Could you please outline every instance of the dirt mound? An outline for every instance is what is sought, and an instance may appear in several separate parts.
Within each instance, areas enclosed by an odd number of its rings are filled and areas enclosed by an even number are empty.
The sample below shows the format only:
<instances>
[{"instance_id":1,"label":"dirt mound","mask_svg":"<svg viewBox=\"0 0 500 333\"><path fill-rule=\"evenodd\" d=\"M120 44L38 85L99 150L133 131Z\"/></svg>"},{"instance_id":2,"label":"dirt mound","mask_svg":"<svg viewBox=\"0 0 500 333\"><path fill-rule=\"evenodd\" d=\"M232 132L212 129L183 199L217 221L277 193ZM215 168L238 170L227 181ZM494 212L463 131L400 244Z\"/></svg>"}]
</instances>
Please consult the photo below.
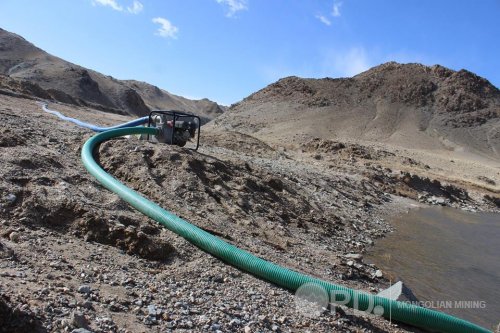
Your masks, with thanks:
<instances>
[{"instance_id":1,"label":"dirt mound","mask_svg":"<svg viewBox=\"0 0 500 333\"><path fill-rule=\"evenodd\" d=\"M393 152L376 147L357 144L316 138L303 145L302 151L311 155L314 159L319 160L333 168L349 165L359 168L367 168L363 173L377 189L396 195L431 204L464 206L471 202L468 192L464 189L449 183L423 176L431 167L414 159L398 155ZM394 171L389 168L381 166L379 163L387 164L389 160L391 166L411 168L420 174L405 171ZM494 181L487 179L491 185L495 185ZM485 196L485 200L494 201Z\"/></svg>"},{"instance_id":2,"label":"dirt mound","mask_svg":"<svg viewBox=\"0 0 500 333\"><path fill-rule=\"evenodd\" d=\"M273 246L282 250L288 246L287 237L278 237L268 234L269 226L281 228L293 227L307 229L314 227L323 231L335 229L339 219L334 215L328 214L312 206L307 197L299 194L301 190L296 180L284 179L248 163L232 163L197 154L190 151L167 146L154 146L146 145L137 146L133 142L122 140L103 144L100 150L100 162L107 170L120 179L125 180L126 184L147 196L157 198L159 204L172 210L182 216L189 216L190 221L216 234L232 240L234 236L226 231L234 229L234 225L241 225L245 229L251 227L253 235L267 239ZM197 208L202 201L206 209ZM128 154L119 153L127 150Z\"/></svg>"},{"instance_id":3,"label":"dirt mound","mask_svg":"<svg viewBox=\"0 0 500 333\"><path fill-rule=\"evenodd\" d=\"M291 145L297 145L316 137L325 139L358 140L391 144L411 148L434 150L438 149L477 152L493 158L500 158L500 91L486 80L465 70L454 71L438 65L430 67L418 64L387 63L371 69L352 78L332 79L304 79L296 77L284 78L253 94L231 107L228 112L213 122L210 126L245 132L264 140Z\"/></svg>"},{"instance_id":4,"label":"dirt mound","mask_svg":"<svg viewBox=\"0 0 500 333\"><path fill-rule=\"evenodd\" d=\"M238 132L232 131L203 131L203 140L209 144L214 146L221 147L231 150L238 151L245 154L278 158L282 154L264 142L252 136Z\"/></svg>"},{"instance_id":5,"label":"dirt mound","mask_svg":"<svg viewBox=\"0 0 500 333\"><path fill-rule=\"evenodd\" d=\"M338 141L315 138L309 142L302 145L303 150L315 154L315 158L319 159L323 158L322 154L329 157L330 160L335 159L341 159L345 160L348 159L352 161L358 158L368 160L380 160L384 158L395 156L394 153L381 149L351 143L347 143Z\"/></svg>"},{"instance_id":6,"label":"dirt mound","mask_svg":"<svg viewBox=\"0 0 500 333\"><path fill-rule=\"evenodd\" d=\"M76 65L51 55L36 47L18 35L0 29L0 74L10 78L9 82L10 90L25 95L82 106L87 106L110 112L142 116L148 114L151 109L173 109L193 113L203 117L207 121L214 118L224 111L224 107L206 99L198 100L191 100L175 95L143 82L131 81L122 81ZM7 84L1 82L7 80L0 78L0 89Z\"/></svg>"},{"instance_id":7,"label":"dirt mound","mask_svg":"<svg viewBox=\"0 0 500 333\"><path fill-rule=\"evenodd\" d=\"M445 205L452 203L459 203L466 204L470 199L466 190L457 187L451 184L443 184L437 180L413 174L402 172L398 175L379 172L367 174L374 184L381 186L383 190L397 195L432 204Z\"/></svg>"},{"instance_id":8,"label":"dirt mound","mask_svg":"<svg viewBox=\"0 0 500 333\"><path fill-rule=\"evenodd\" d=\"M71 233L86 239L116 246L129 253L156 260L164 260L175 251L168 243L158 238L160 228L150 222L145 223L134 218L127 206L115 199L110 202L103 195L95 201L95 195L99 190L93 185L93 181L82 167L78 157L75 153L79 150L84 131L59 130L55 131L50 130L50 118L38 126L18 126L20 118L6 114L6 110L0 110L0 120L5 126L0 131L0 154L2 167L0 185L0 215L8 213L13 218L20 221L27 226L39 226L63 233ZM3 236L8 238L14 228L4 230ZM72 155L72 158L60 158L65 155ZM40 108L34 102L32 108Z\"/></svg>"}]
</instances>

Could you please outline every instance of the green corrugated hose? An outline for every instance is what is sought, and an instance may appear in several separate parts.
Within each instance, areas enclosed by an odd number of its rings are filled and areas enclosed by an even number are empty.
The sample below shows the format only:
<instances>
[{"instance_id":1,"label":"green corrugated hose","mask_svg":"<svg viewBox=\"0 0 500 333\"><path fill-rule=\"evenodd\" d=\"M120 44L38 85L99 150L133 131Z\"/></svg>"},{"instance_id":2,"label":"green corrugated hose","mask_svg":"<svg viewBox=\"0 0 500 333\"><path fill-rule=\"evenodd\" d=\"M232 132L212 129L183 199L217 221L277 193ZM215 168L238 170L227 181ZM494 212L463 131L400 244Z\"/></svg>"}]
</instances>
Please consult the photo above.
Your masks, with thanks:
<instances>
[{"instance_id":1,"label":"green corrugated hose","mask_svg":"<svg viewBox=\"0 0 500 333\"><path fill-rule=\"evenodd\" d=\"M491 332L486 329L466 321L437 311L381 297L358 291L328 282L287 269L257 257L226 242L167 211L121 183L103 170L95 161L93 157L93 149L104 141L116 137L127 135L146 134L153 135L157 134L156 129L143 127L134 127L106 131L90 138L83 146L81 155L84 166L101 184L119 196L139 211L148 216L203 250L231 265L246 272L287 289L294 291L305 284L312 283L323 288L330 295L345 295L340 298L335 297L331 301L342 302L347 294L350 301L345 305L363 311L376 309L382 307L384 317L431 331L456 333L461 332Z\"/></svg>"}]
</instances>

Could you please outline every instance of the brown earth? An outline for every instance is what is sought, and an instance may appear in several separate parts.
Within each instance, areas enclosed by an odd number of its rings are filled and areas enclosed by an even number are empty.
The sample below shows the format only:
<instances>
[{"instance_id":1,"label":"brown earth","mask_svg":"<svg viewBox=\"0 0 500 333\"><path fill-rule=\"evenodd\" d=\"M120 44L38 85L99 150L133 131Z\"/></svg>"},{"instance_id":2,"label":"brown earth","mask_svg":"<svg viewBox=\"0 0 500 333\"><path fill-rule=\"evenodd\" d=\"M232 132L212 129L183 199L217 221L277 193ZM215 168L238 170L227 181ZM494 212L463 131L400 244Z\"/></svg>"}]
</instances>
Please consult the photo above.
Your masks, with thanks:
<instances>
[{"instance_id":1,"label":"brown earth","mask_svg":"<svg viewBox=\"0 0 500 333\"><path fill-rule=\"evenodd\" d=\"M115 195L104 189L85 171L79 159L80 147L93 133L44 113L35 101L0 94L0 205L0 289L3 330L53 332L85 327L94 332L150 332L174 329L182 331L233 331L396 332L417 331L376 317L328 311L316 318L307 318L296 311L293 294L230 267L201 251L132 209ZM208 231L265 259L340 284L373 293L387 286L388 281L375 275L377 268L360 260L366 248L391 229L385 218L414 204L442 204L473 210L498 210L498 167L480 166L481 179L455 181L454 177L462 178L467 161L426 160L426 155L412 150L335 140L313 139L293 149L234 131L202 129L203 145L199 152L129 138L103 143L95 156L106 170L132 188L169 210ZM48 106L70 116L105 125L127 121L128 117L70 105L54 104Z\"/></svg>"}]
</instances>

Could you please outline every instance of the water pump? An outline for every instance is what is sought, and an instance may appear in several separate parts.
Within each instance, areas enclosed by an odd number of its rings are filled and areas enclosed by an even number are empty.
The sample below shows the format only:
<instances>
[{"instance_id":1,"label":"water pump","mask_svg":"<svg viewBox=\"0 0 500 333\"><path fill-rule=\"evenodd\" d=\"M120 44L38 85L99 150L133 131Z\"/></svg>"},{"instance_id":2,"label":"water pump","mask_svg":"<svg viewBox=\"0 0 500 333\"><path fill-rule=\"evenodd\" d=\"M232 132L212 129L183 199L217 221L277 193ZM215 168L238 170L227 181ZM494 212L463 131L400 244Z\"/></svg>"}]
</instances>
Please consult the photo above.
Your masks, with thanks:
<instances>
[{"instance_id":1,"label":"water pump","mask_svg":"<svg viewBox=\"0 0 500 333\"><path fill-rule=\"evenodd\" d=\"M198 149L200 140L200 132L201 122L200 117L190 114L178 111L153 111L149 114L148 127L153 127L158 129L158 134L153 138L158 141L158 142L177 145L181 147L184 147L188 141L194 141L195 145L194 151Z\"/></svg>"}]
</instances>

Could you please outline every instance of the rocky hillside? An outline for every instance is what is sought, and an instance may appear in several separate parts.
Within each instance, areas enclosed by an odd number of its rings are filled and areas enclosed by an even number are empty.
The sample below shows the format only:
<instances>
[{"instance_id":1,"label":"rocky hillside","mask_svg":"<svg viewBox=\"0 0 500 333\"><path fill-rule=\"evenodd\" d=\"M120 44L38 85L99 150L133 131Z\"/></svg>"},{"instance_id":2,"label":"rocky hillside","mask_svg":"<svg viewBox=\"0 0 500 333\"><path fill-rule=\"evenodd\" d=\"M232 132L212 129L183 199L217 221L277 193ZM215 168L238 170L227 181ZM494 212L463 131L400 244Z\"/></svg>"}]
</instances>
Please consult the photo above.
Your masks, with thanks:
<instances>
[{"instance_id":1,"label":"rocky hillside","mask_svg":"<svg viewBox=\"0 0 500 333\"><path fill-rule=\"evenodd\" d=\"M217 116L223 112L224 108L211 101L204 99L199 101L186 99L169 93L149 84L132 81L123 81L71 63L49 54L30 43L20 36L0 29L0 90L9 94L18 94L43 98L81 106L88 106L106 111L136 115L144 115L153 109L175 109L194 113L208 120Z\"/></svg>"},{"instance_id":2,"label":"rocky hillside","mask_svg":"<svg viewBox=\"0 0 500 333\"><path fill-rule=\"evenodd\" d=\"M500 158L500 91L486 80L466 70L454 71L438 65L430 67L418 64L401 64L390 62L371 69L352 78L330 79L304 79L296 77L286 77L251 95L231 108L225 115L214 122L214 126L235 129L280 142L303 142L315 137L327 139L353 139L394 144L410 148L437 149L476 151L493 158Z\"/></svg>"},{"instance_id":3,"label":"rocky hillside","mask_svg":"<svg viewBox=\"0 0 500 333\"><path fill-rule=\"evenodd\" d=\"M153 110L168 110L175 109L199 115L206 120L210 120L215 118L224 112L227 108L205 98L200 100L193 100L172 94L162 89L144 82L143 82L133 80L121 81L129 87L137 91L148 107Z\"/></svg>"}]
</instances>

